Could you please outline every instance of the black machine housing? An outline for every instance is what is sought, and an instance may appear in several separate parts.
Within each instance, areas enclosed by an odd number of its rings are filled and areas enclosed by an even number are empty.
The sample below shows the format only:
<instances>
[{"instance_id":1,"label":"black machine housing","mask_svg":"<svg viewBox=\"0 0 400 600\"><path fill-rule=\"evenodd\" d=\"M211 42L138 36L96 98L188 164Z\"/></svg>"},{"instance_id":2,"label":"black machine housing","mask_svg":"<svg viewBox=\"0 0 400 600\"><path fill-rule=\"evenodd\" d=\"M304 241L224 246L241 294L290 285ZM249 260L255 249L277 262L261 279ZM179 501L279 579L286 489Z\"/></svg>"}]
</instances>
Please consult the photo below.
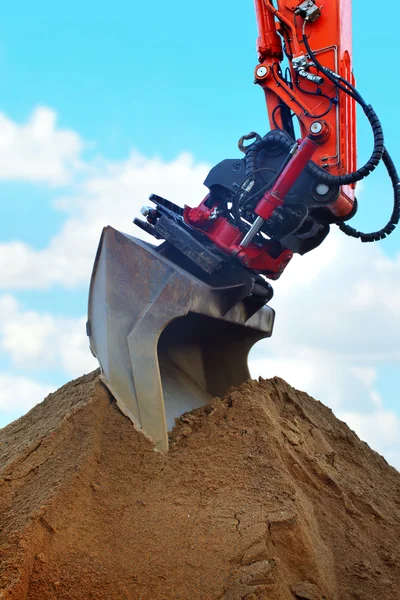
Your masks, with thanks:
<instances>
[{"instance_id":1,"label":"black machine housing","mask_svg":"<svg viewBox=\"0 0 400 600\"><path fill-rule=\"evenodd\" d=\"M255 298L264 304L272 298L273 290L265 278L244 266L234 257L224 252L205 235L185 222L182 208L159 196L153 194L149 199L156 205L156 209L148 209L147 222L134 218L135 224L158 239L166 241L158 248L165 256L211 285L227 289L231 286L244 285L244 293ZM275 129L263 137L257 136L256 141L246 148L244 158L224 160L211 169L204 182L210 193L204 203L209 208L218 207L218 215L224 217L245 235L256 218L254 209L266 190L270 189L277 177L289 160L294 141L288 133ZM329 233L329 224L336 220L327 207L339 197L339 186L326 186L322 188L309 171L305 168L285 198L283 206L275 210L273 218L266 222L254 241L262 247L266 246L270 255L275 252L277 256L286 249L302 255L319 246Z\"/></svg>"}]
</instances>

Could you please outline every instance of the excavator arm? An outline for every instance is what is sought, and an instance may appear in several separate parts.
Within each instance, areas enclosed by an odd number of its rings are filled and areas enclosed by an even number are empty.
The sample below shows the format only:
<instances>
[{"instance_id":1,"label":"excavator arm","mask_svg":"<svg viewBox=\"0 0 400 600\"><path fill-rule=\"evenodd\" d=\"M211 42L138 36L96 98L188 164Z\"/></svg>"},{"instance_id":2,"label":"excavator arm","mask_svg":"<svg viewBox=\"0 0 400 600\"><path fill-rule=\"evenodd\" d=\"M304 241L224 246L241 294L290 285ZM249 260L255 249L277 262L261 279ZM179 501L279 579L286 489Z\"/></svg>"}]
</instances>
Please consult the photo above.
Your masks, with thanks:
<instances>
[{"instance_id":1,"label":"excavator arm","mask_svg":"<svg viewBox=\"0 0 400 600\"><path fill-rule=\"evenodd\" d=\"M124 413L165 452L168 448L168 431L175 418L248 379L247 354L256 341L272 335L275 314L269 303L274 295L270 282L279 278L295 253L302 255L321 245L333 225L366 243L382 239L393 231L400 217L400 178L385 146L381 124L373 108L367 104L356 88L351 66L351 0L254 0L259 33L256 45L259 59L253 79L265 94L271 130L263 135L252 132L241 137L237 146L243 155L221 161L209 173L204 183L209 192L199 205L181 207L160 196L150 195L151 206L142 207L143 220L135 218L134 223L158 241L153 245L106 227L102 234L90 285L88 331L92 352L100 362L102 377ZM382 160L394 186L394 208L386 227L371 233L361 233L346 223L357 211L355 192L357 183L368 176ZM356 104L360 105L371 126L374 141L371 156L364 166L356 167Z\"/></svg>"},{"instance_id":2,"label":"excavator arm","mask_svg":"<svg viewBox=\"0 0 400 600\"><path fill-rule=\"evenodd\" d=\"M259 35L257 42L259 62L255 70L255 82L264 90L271 129L284 129L295 139L295 132L292 115L298 120L302 139L310 135L318 144L313 156L313 161L332 175L342 175L356 170L356 101L322 73L309 56L303 40L304 34L322 66L338 74L354 86L355 82L352 70L352 21L351 0L339 0L318 5L311 0L307 0L300 3L293 0L278 0L276 8L270 0L255 0L255 5ZM328 207L336 217L346 217L353 211L354 201L354 185L343 186L337 200Z\"/></svg>"},{"instance_id":3,"label":"excavator arm","mask_svg":"<svg viewBox=\"0 0 400 600\"><path fill-rule=\"evenodd\" d=\"M271 291L261 278L275 280L279 278L295 253L304 254L318 247L327 236L333 223L346 233L366 241L380 240L391 232L398 221L399 203L396 170L385 148L382 128L375 112L357 91L351 65L351 0L333 0L324 4L310 0L254 0L259 32L257 43L259 62L255 69L254 80L264 91L272 131L262 137L254 132L241 137L238 144L245 158L225 160L214 167L204 182L210 192L198 207L181 210L160 197L150 197L156 208L144 207L145 223L136 218L135 223L156 237L166 240L204 271L204 266L197 250L193 253L194 237L208 251L219 254L226 263L241 265L257 276L257 291L264 286L264 297L270 299ZM372 172L382 159L393 182L395 201L393 213L384 229L364 235L345 224L357 211L355 185ZM356 103L361 106L372 128L374 140L373 152L367 163L356 169ZM175 227L177 216L181 230Z\"/></svg>"}]
</instances>

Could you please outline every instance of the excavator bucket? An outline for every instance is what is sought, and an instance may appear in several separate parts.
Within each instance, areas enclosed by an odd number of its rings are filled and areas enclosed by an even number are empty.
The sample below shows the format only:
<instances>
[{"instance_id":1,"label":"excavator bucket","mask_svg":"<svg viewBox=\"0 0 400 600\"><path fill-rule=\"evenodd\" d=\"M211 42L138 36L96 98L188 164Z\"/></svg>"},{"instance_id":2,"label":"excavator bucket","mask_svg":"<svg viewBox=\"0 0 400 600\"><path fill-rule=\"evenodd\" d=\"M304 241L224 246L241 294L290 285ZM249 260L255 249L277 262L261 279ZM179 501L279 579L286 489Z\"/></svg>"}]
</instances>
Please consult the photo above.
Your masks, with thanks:
<instances>
[{"instance_id":1,"label":"excavator bucket","mask_svg":"<svg viewBox=\"0 0 400 600\"><path fill-rule=\"evenodd\" d=\"M247 362L248 353L256 342L271 335L274 321L274 311L266 306L251 309L245 300L235 301L240 286L232 285L221 288L212 287L163 254L163 246L157 247L107 226L103 231L96 257L90 286L88 328L91 350L100 363L102 379L113 395L123 413L154 442L156 449L168 451L168 431L174 424L174 420L185 412L206 404L214 397L223 395L231 386L238 386L250 377Z\"/></svg>"}]
</instances>

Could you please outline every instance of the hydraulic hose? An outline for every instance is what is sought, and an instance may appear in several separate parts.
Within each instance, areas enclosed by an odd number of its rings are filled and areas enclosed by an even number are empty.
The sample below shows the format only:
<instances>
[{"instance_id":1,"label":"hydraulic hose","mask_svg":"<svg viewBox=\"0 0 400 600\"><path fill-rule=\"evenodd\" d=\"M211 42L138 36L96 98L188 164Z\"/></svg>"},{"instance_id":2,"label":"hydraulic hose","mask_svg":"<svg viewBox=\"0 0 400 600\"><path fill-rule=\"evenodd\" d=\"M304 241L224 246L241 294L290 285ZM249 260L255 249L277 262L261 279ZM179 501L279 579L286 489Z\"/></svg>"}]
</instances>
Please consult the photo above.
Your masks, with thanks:
<instances>
[{"instance_id":1,"label":"hydraulic hose","mask_svg":"<svg viewBox=\"0 0 400 600\"><path fill-rule=\"evenodd\" d=\"M374 138L374 150L368 162L362 167L353 173L341 176L332 176L313 163L308 164L308 170L318 179L327 184L335 183L341 185L348 185L360 181L369 175L378 165L382 159L393 185L394 197L394 202L392 214L387 224L380 230L369 233L359 231L343 222L338 224L339 228L348 236L359 239L365 243L378 241L384 239L393 232L399 222L400 214L400 179L393 161L384 145L383 131L379 119L371 105L368 105L353 85L341 76L326 68L318 61L309 44L305 31L307 21L305 20L303 26L303 42L310 58L321 72L337 87L350 96L361 106L371 125Z\"/></svg>"},{"instance_id":2,"label":"hydraulic hose","mask_svg":"<svg viewBox=\"0 0 400 600\"><path fill-rule=\"evenodd\" d=\"M383 130L378 117L371 105L367 105L363 98L352 84L329 69L325 68L318 60L310 47L305 31L306 20L304 21L303 30L303 41L308 54L310 58L321 72L337 87L350 96L361 106L370 123L372 129L374 141L374 147L370 158L364 166L352 173L344 175L335 176L325 171L320 167L314 163L310 163L308 167L309 172L318 180L329 185L350 185L360 181L369 175L378 165L382 159L385 150Z\"/></svg>"},{"instance_id":3,"label":"hydraulic hose","mask_svg":"<svg viewBox=\"0 0 400 600\"><path fill-rule=\"evenodd\" d=\"M246 168L246 175L249 176L256 170L256 163L259 152L268 146L275 145L281 146L289 152L292 147L294 142L281 132L279 130L270 132L265 136L257 140L247 148L245 160Z\"/></svg>"},{"instance_id":4,"label":"hydraulic hose","mask_svg":"<svg viewBox=\"0 0 400 600\"><path fill-rule=\"evenodd\" d=\"M337 176L330 174L314 163L310 162L307 168L310 173L319 181L329 185L350 185L362 180L372 173L382 160L385 149L383 131L380 121L371 105L368 105L363 109L371 125L374 138L374 148L370 158L364 166L352 173Z\"/></svg>"},{"instance_id":5,"label":"hydraulic hose","mask_svg":"<svg viewBox=\"0 0 400 600\"><path fill-rule=\"evenodd\" d=\"M256 163L258 155L261 151L269 146L279 146L287 150L288 154L279 170L265 188L271 187L284 169L291 158L290 151L293 147L294 142L279 130L270 132L264 137L257 136L256 141L246 148L245 161L247 179L257 171ZM232 206L231 210L237 226L244 235L248 232L250 226L246 226L241 217L241 213L239 203L239 197L237 193L232 200Z\"/></svg>"},{"instance_id":6,"label":"hydraulic hose","mask_svg":"<svg viewBox=\"0 0 400 600\"><path fill-rule=\"evenodd\" d=\"M384 239L391 234L399 223L400 215L400 179L393 161L386 149L385 148L383 156L383 161L393 185L394 197L394 204L392 214L387 224L381 229L375 232L367 233L359 231L345 223L336 223L342 232L351 237L359 239L365 243L378 241Z\"/></svg>"},{"instance_id":7,"label":"hydraulic hose","mask_svg":"<svg viewBox=\"0 0 400 600\"><path fill-rule=\"evenodd\" d=\"M394 202L392 214L387 224L380 230L369 233L359 231L343 222L338 224L339 228L348 236L359 239L365 243L378 241L384 239L393 232L399 222L400 214L400 180L393 161L384 145L384 139L382 127L378 118L371 105L368 105L353 85L341 76L326 68L318 61L309 44L305 31L307 21L305 20L303 26L303 42L310 58L321 72L338 88L350 96L361 106L371 125L374 138L374 147L372 155L365 165L353 173L341 176L333 176L313 163L309 164L308 169L317 179L327 184L335 183L341 185L348 185L360 181L366 177L378 166L379 162L383 160L393 186Z\"/></svg>"}]
</instances>

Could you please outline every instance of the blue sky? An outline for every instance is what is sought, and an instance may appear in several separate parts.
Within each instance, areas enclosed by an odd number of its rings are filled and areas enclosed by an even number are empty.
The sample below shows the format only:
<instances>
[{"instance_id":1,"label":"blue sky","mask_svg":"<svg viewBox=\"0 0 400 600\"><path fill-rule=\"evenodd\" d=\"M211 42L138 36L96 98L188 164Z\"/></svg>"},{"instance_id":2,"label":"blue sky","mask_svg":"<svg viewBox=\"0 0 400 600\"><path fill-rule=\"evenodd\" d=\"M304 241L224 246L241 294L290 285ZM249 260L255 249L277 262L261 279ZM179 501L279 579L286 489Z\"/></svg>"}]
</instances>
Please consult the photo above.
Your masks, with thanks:
<instances>
[{"instance_id":1,"label":"blue sky","mask_svg":"<svg viewBox=\"0 0 400 600\"><path fill-rule=\"evenodd\" d=\"M153 174L158 194L163 192L162 178L175 171L183 176L178 189L169 181L164 188L182 202L197 203L201 198L201 183L206 166L236 155L236 143L243 132L269 130L262 91L253 84L256 30L253 2L241 0L193 3L180 1L142 3L70 0L64 7L45 1L20 5L9 3L3 7L0 28L0 111L5 119L0 134L13 124L15 141L11 155L22 165L14 174L0 171L2 218L0 222L0 265L4 265L0 293L10 298L4 309L8 322L1 335L0 370L17 389L21 378L36 386L34 397L80 373L78 358L72 365L61 356L64 345L57 335L82 321L85 315L88 280L87 264L79 263L79 249L87 263L95 250L89 243L110 219L132 233L130 222L151 189ZM359 90L378 112L385 129L387 146L400 166L399 123L397 119L396 38L400 8L394 0L386 2L386 14L394 16L376 24L361 0L353 1L354 66ZM336 235L336 261L342 260L343 279L337 262L331 269L336 275L330 296L333 306L338 287L358 276L358 289L368 288L368 299L397 298L398 289L390 288L398 270L399 237L397 233L374 250L352 245ZM352 394L352 376L364 381L365 393L379 395L382 410L400 416L398 401L398 358L389 350L375 358L361 354L351 364L352 371L337 394ZM261 371L265 364L302 384L312 393L319 393L321 401L335 403L317 382L317 374L301 380L301 357L312 350L321 357L321 348L311 338L302 340L309 350L286 351L282 340L290 338L278 332L278 339L254 359ZM381 168L360 191L360 211L353 223L365 229L376 229L385 223L391 209L390 186ZM24 356L16 348L20 328L11 326L14 318L26 323L31 338L44 318L49 336L26 348ZM293 298L305 268L318 270L326 258L322 253L300 266L298 275L288 270L281 295ZM30 406L28 400L14 403L0 400L0 425ZM362 114L359 119L359 161L366 159L371 147L371 135ZM392 419L394 442L389 448L376 438L370 440L400 464L400 438L396 441L398 422ZM39 160L44 175L35 179L27 163L36 160L41 138L48 151ZM296 316L296 302L282 301L281 309L277 319L291 321L285 310ZM338 341L323 365L339 360L345 351ZM78 357L84 356L85 338L77 336L71 347ZM62 248L72 248L77 254L69 266L62 264ZM339 414L356 414L344 401L336 406ZM343 319L347 301L341 290L338 319ZM319 289L317 274L310 285L309 303ZM77 233L73 247L70 233L60 234L71 222ZM369 430L358 419L359 431L366 436ZM51 358L50 342L59 348ZM375 282L386 288L370 290ZM378 310L394 311L384 303ZM330 268L329 260L323 269L326 276ZM354 251L361 257L352 263ZM34 113L41 106L48 112ZM83 360L82 371L91 363ZM56 267L49 260L57 256ZM383 270L382 261L390 261ZM49 166L52 158L58 165ZM400 322L392 319L393 328Z\"/></svg>"},{"instance_id":2,"label":"blue sky","mask_svg":"<svg viewBox=\"0 0 400 600\"><path fill-rule=\"evenodd\" d=\"M0 27L0 45L1 109L16 122L25 121L35 105L47 105L57 110L59 126L77 131L87 142L86 156L102 153L110 159L122 159L134 147L147 156L156 154L169 161L183 150L193 153L197 160L213 163L234 152L239 134L253 129L264 131L268 128L262 92L253 82L256 28L252 2L203 2L200 10L184 1L147 3L115 2L111 10L109 2L72 2L63 10L49 2L26 5L22 22L17 6L6 6ZM354 61L358 85L365 98L376 107L384 125L387 143L396 158L400 156L396 148L400 125L395 123L396 83L393 79L394 64L390 57L396 57L396 19L385 20L385 27L373 27L364 3L357 0L353 3L354 35ZM48 211L48 193L46 189L29 190L31 211L26 206L26 189L6 186L3 193L8 201L0 234L6 238L18 231L37 246L55 230L57 215ZM389 194L380 192L382 176L377 174L371 182L358 218L360 226L376 225L375 215L385 217L390 204ZM359 159L366 158L370 147L369 130L361 114L359 132ZM40 232L30 228L32 214L41 221ZM384 245L390 251L396 249L396 243L391 240ZM378 51L370 51L372 37ZM377 194L382 197L374 208ZM388 58L382 61L383 51Z\"/></svg>"}]
</instances>

